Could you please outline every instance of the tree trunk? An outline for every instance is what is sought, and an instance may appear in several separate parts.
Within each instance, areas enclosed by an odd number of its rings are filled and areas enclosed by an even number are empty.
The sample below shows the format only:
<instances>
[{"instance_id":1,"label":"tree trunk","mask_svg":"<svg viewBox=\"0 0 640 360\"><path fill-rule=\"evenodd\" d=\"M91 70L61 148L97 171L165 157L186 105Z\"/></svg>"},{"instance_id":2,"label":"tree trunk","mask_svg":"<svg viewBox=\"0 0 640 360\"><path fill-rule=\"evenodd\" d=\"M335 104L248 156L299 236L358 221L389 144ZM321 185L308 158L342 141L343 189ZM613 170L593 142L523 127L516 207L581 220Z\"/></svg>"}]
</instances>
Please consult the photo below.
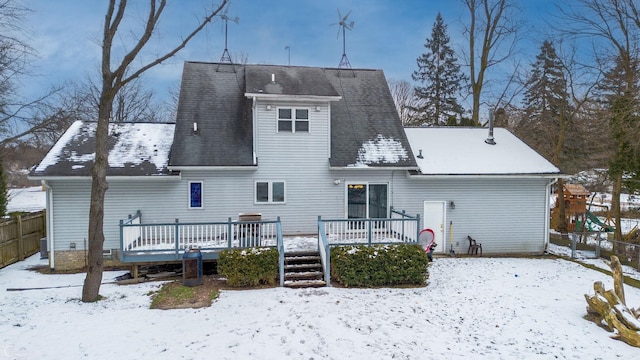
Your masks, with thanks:
<instances>
[{"instance_id":1,"label":"tree trunk","mask_svg":"<svg viewBox=\"0 0 640 360\"><path fill-rule=\"evenodd\" d=\"M585 294L585 298L588 304L587 310L589 314L598 314L598 316L593 317L594 321L602 326L602 319L606 322L609 331L617 330L617 334L613 335L612 338L621 340L632 346L640 347L640 321L635 313L625 305L624 294L622 268L619 260L616 256L612 256L610 264L614 281L614 290L605 290L604 285L599 281L594 283L595 295L592 296Z\"/></svg>"},{"instance_id":2,"label":"tree trunk","mask_svg":"<svg viewBox=\"0 0 640 360\"><path fill-rule=\"evenodd\" d=\"M612 191L612 195L611 210L613 214L615 226L614 233L614 239L618 241L622 241L621 220L621 214L620 197L622 190L622 184L623 180L621 171L612 176L613 180ZM619 247L617 243L613 243L614 250L616 254Z\"/></svg>"},{"instance_id":3,"label":"tree trunk","mask_svg":"<svg viewBox=\"0 0 640 360\"><path fill-rule=\"evenodd\" d=\"M104 234L103 228L104 222L104 202L105 194L108 188L108 184L106 177L108 166L109 120L113 99L113 89L103 89L100 100L99 109L99 116L95 135L96 141L95 159L92 171L92 184L89 217L88 242L87 265L87 271L82 293L82 302L96 302L99 298L99 291L102 280L103 264L103 256Z\"/></svg>"},{"instance_id":4,"label":"tree trunk","mask_svg":"<svg viewBox=\"0 0 640 360\"><path fill-rule=\"evenodd\" d=\"M558 210L558 222L557 229L561 234L563 239L568 239L568 228L566 214L566 206L564 198L564 180L560 177L557 182L558 188L557 196Z\"/></svg>"}]
</instances>

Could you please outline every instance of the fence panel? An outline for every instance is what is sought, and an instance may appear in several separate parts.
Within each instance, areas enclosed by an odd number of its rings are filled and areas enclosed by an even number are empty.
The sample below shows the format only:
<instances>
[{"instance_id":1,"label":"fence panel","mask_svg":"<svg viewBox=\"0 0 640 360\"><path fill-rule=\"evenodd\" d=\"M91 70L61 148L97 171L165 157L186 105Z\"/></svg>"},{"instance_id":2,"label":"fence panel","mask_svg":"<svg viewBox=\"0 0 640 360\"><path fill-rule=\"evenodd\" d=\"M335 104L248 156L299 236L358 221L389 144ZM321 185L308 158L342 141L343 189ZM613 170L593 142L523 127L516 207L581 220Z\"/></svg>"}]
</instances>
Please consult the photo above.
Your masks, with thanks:
<instances>
[{"instance_id":1,"label":"fence panel","mask_svg":"<svg viewBox=\"0 0 640 360\"><path fill-rule=\"evenodd\" d=\"M9 220L0 223L0 268L7 266L23 259L39 251L40 243L40 239L45 236L46 232L45 227L45 211L24 215L20 214Z\"/></svg>"}]
</instances>

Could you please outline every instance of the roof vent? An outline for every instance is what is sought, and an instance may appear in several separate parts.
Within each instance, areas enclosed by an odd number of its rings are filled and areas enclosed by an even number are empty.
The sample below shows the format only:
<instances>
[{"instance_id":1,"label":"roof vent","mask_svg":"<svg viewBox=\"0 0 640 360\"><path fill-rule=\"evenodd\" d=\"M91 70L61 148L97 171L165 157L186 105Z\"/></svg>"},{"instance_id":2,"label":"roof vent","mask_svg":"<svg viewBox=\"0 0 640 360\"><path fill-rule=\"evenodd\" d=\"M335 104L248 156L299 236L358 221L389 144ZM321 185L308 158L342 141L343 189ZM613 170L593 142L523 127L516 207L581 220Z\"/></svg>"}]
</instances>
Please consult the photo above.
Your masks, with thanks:
<instances>
[{"instance_id":1,"label":"roof vent","mask_svg":"<svg viewBox=\"0 0 640 360\"><path fill-rule=\"evenodd\" d=\"M274 83L275 83L275 74L272 73L271 76L271 82Z\"/></svg>"},{"instance_id":2,"label":"roof vent","mask_svg":"<svg viewBox=\"0 0 640 360\"><path fill-rule=\"evenodd\" d=\"M489 117L489 133L488 137L485 141L485 143L492 145L496 145L493 134L493 129L494 115L493 110L490 110Z\"/></svg>"},{"instance_id":3,"label":"roof vent","mask_svg":"<svg viewBox=\"0 0 640 360\"><path fill-rule=\"evenodd\" d=\"M422 149L419 149L419 155L418 153L417 158L422 159L424 158L422 154Z\"/></svg>"}]
</instances>

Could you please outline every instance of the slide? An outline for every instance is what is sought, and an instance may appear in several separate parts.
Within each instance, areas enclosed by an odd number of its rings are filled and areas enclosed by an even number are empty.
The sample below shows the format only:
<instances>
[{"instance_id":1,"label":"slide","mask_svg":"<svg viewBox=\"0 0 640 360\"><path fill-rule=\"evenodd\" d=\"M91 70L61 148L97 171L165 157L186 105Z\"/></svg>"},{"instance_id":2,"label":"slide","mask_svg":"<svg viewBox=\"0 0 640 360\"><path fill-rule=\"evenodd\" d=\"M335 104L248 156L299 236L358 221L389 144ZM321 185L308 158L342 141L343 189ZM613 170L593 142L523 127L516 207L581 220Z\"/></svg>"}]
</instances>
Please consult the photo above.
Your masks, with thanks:
<instances>
[{"instance_id":1,"label":"slide","mask_svg":"<svg viewBox=\"0 0 640 360\"><path fill-rule=\"evenodd\" d=\"M604 223L595 215L588 210L586 211L587 221L599 226L603 232L610 232L614 231L614 228Z\"/></svg>"}]
</instances>

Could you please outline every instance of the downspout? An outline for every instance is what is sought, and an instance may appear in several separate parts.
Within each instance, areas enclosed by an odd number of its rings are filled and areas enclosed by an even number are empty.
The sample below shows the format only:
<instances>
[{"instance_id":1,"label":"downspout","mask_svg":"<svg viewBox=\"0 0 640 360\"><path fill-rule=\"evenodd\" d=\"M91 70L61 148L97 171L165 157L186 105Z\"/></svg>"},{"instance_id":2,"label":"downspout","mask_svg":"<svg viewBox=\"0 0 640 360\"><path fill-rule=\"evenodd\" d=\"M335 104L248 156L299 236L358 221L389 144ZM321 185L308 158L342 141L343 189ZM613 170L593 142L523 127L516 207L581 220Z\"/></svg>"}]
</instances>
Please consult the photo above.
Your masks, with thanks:
<instances>
[{"instance_id":1,"label":"downspout","mask_svg":"<svg viewBox=\"0 0 640 360\"><path fill-rule=\"evenodd\" d=\"M45 180L40 181L42 185L46 190L46 207L47 239L47 247L49 251L49 265L52 272L55 268L55 259L54 232L53 219L54 215L53 206L53 190L50 186Z\"/></svg>"},{"instance_id":2,"label":"downspout","mask_svg":"<svg viewBox=\"0 0 640 360\"><path fill-rule=\"evenodd\" d=\"M551 187L557 182L557 178L552 181L549 181L545 188L545 213L546 211L545 218L545 227L543 244L544 246L544 252L548 251L550 227L550 218L551 214L550 209L551 211L550 204L550 195Z\"/></svg>"},{"instance_id":3,"label":"downspout","mask_svg":"<svg viewBox=\"0 0 640 360\"><path fill-rule=\"evenodd\" d=\"M252 99L252 116L253 130L252 128L253 136L253 165L257 165L257 155L256 151L257 147L257 100L255 96L253 96Z\"/></svg>"}]
</instances>

